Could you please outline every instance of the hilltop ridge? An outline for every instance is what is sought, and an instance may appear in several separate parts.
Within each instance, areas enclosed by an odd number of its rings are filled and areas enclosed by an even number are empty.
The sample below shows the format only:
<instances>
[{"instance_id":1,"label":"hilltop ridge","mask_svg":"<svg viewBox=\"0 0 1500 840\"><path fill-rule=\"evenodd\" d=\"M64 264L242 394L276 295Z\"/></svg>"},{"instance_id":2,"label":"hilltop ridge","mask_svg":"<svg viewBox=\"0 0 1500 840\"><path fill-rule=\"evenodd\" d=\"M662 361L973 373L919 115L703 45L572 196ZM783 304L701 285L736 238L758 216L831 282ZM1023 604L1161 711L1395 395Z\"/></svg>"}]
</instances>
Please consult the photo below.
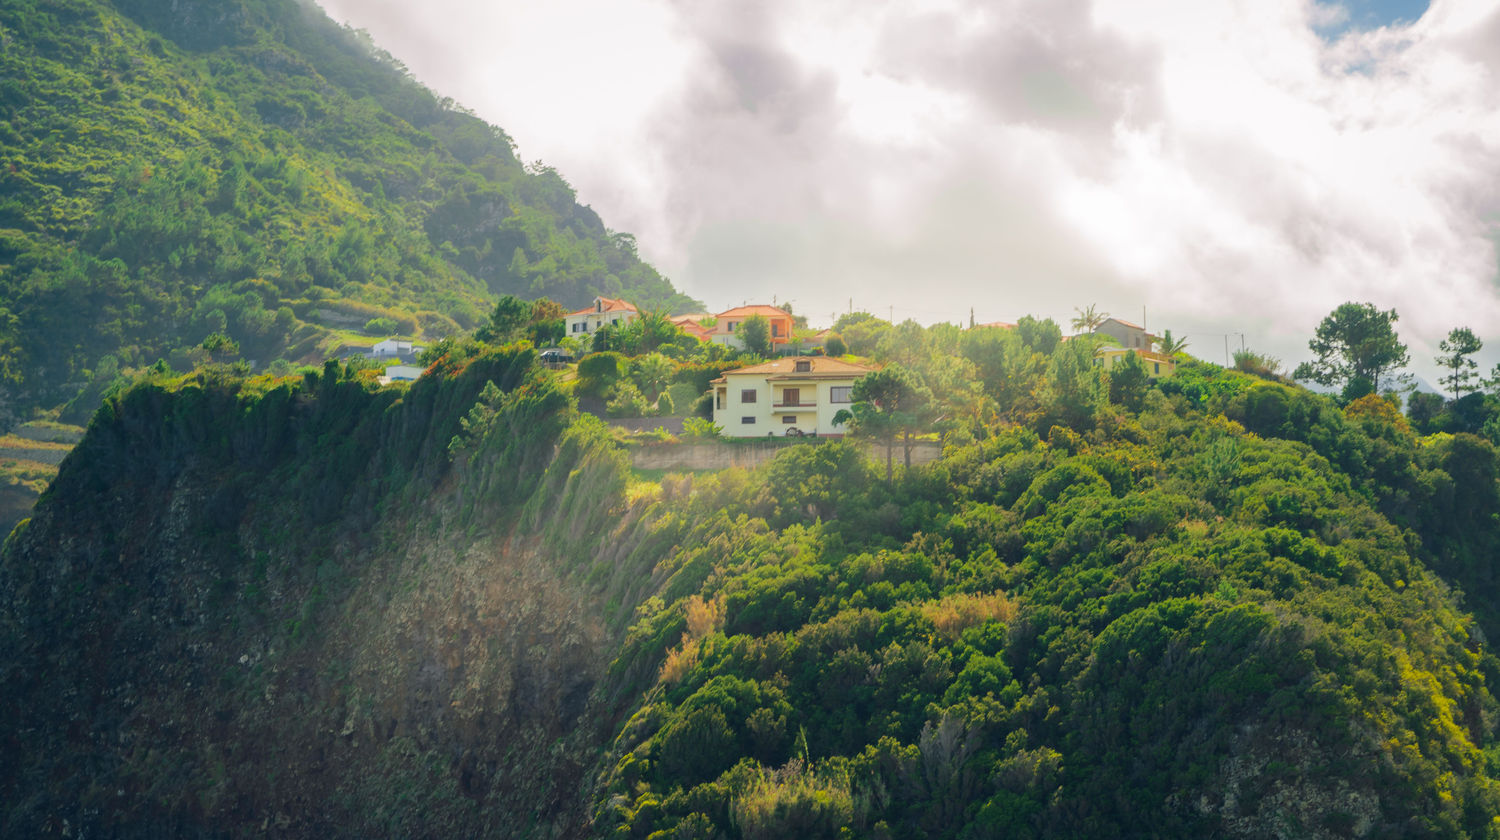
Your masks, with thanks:
<instances>
[{"instance_id":1,"label":"hilltop ridge","mask_svg":"<svg viewBox=\"0 0 1500 840\"><path fill-rule=\"evenodd\" d=\"M143 0L18 0L0 9L0 71L8 81L0 103L0 380L7 411L62 404L102 367L140 368L163 357L190 368L200 341L217 332L237 343L245 359L316 359L367 328L434 339L479 325L496 295L545 296L578 307L597 294L628 295L641 306L668 309L694 307L635 253L632 237L609 230L553 168L520 162L509 136L414 81L398 62L308 4L282 0L150 2Z\"/></svg>"}]
</instances>

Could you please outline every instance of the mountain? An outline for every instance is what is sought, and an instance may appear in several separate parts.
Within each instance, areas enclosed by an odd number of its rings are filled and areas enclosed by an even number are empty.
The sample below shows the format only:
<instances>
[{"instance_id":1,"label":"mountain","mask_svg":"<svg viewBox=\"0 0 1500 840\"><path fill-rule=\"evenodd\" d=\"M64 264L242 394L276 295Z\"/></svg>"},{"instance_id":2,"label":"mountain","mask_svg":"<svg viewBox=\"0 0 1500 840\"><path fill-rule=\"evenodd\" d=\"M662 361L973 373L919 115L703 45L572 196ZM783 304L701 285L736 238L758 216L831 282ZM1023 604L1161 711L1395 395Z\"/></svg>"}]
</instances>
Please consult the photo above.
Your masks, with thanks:
<instances>
[{"instance_id":1,"label":"mountain","mask_svg":"<svg viewBox=\"0 0 1500 840\"><path fill-rule=\"evenodd\" d=\"M1011 331L901 328L898 351L947 408L944 457L893 476L849 441L790 444L763 468L656 477L637 473L601 421L577 414L562 378L538 365L530 347L457 344L416 384L379 387L334 363L298 378L154 374L106 404L0 556L0 793L6 837L70 832L79 836L918 837L1487 837L1498 819L1494 575L1500 454L1471 434L1418 436L1380 397L1349 406L1275 381L1185 362L1171 379L1131 381L1087 365L1086 343Z\"/></svg>"},{"instance_id":2,"label":"mountain","mask_svg":"<svg viewBox=\"0 0 1500 840\"><path fill-rule=\"evenodd\" d=\"M309 5L286 0L14 0L0 9L0 267L0 412L60 405L102 370L139 369L166 358L181 370L203 359L198 345L214 333L225 334L248 360L320 360L360 334L405 334L434 339L478 325L497 295L544 296L578 307L596 295L624 296L652 308L697 308L637 256L631 236L608 230L555 170L538 163L523 166L507 134L415 82L397 61Z\"/></svg>"}]
</instances>

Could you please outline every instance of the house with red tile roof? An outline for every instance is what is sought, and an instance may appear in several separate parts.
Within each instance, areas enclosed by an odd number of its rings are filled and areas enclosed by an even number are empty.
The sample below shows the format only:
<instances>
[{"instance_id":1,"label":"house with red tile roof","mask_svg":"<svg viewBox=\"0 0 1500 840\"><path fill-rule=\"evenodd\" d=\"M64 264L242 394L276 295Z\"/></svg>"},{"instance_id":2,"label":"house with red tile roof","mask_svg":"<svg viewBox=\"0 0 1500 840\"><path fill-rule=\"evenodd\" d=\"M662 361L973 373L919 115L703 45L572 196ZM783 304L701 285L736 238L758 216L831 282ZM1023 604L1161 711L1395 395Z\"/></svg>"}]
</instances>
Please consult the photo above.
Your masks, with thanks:
<instances>
[{"instance_id":1,"label":"house with red tile roof","mask_svg":"<svg viewBox=\"0 0 1500 840\"><path fill-rule=\"evenodd\" d=\"M624 300L601 297L596 297L592 306L564 315L566 335L576 337L591 335L605 325L624 326L640 316L636 306Z\"/></svg>"},{"instance_id":2,"label":"house with red tile roof","mask_svg":"<svg viewBox=\"0 0 1500 840\"><path fill-rule=\"evenodd\" d=\"M680 328L689 335L701 341L709 341L710 329L703 326L700 321L713 317L705 313L691 313L670 318L670 322Z\"/></svg>"},{"instance_id":3,"label":"house with red tile roof","mask_svg":"<svg viewBox=\"0 0 1500 840\"><path fill-rule=\"evenodd\" d=\"M716 324L709 331L708 340L744 350L744 345L737 333L744 321L751 316L758 315L766 319L770 326L770 341L773 349L786 344L791 341L794 319L790 314L776 307L764 305L748 305L734 308L718 314Z\"/></svg>"}]
</instances>

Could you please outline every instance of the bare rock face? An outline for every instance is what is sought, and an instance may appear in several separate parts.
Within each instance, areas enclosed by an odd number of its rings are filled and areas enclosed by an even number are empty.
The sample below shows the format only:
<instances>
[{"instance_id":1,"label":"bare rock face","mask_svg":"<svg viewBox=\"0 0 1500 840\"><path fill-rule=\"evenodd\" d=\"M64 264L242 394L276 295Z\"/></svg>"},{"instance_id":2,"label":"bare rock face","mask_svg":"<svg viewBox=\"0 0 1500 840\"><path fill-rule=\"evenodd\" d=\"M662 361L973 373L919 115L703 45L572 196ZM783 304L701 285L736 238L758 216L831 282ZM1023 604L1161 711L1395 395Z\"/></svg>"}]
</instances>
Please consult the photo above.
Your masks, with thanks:
<instances>
[{"instance_id":1,"label":"bare rock face","mask_svg":"<svg viewBox=\"0 0 1500 840\"><path fill-rule=\"evenodd\" d=\"M1360 837L1373 836L1379 828L1388 835L1395 827L1383 826L1379 795L1373 791L1374 763L1379 761L1379 750L1335 750L1319 743L1311 733L1295 728L1255 726L1245 728L1232 739L1229 757L1222 762L1213 792L1202 793L1192 805L1201 815L1218 817L1226 837L1284 840ZM1349 773L1331 773L1329 768L1345 766L1362 761L1371 764L1370 785L1356 788Z\"/></svg>"}]
</instances>

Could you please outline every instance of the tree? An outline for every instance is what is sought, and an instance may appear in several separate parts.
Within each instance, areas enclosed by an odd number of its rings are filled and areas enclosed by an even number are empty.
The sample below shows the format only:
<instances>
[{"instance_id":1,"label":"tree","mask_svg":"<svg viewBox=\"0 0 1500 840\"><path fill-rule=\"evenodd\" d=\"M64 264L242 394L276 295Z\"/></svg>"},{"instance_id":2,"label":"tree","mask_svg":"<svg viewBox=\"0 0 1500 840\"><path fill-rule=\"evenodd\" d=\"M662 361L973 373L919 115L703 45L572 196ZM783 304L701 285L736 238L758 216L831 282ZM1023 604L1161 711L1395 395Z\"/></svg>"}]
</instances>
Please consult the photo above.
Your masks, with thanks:
<instances>
[{"instance_id":1,"label":"tree","mask_svg":"<svg viewBox=\"0 0 1500 840\"><path fill-rule=\"evenodd\" d=\"M575 392L581 396L603 397L622 378L626 364L624 358L613 351L589 354L578 362Z\"/></svg>"},{"instance_id":2,"label":"tree","mask_svg":"<svg viewBox=\"0 0 1500 840\"><path fill-rule=\"evenodd\" d=\"M1174 355L1184 351L1188 343L1187 338L1174 338L1171 330L1164 330L1162 335L1156 339L1158 351L1167 355Z\"/></svg>"},{"instance_id":3,"label":"tree","mask_svg":"<svg viewBox=\"0 0 1500 840\"><path fill-rule=\"evenodd\" d=\"M553 345L565 337L565 321L566 309L560 304L548 298L542 297L531 302L530 320L526 332L529 339L538 347Z\"/></svg>"},{"instance_id":4,"label":"tree","mask_svg":"<svg viewBox=\"0 0 1500 840\"><path fill-rule=\"evenodd\" d=\"M1419 434L1428 435L1440 430L1440 423L1445 411L1445 403L1440 394L1422 392L1411 394L1407 402L1407 416L1410 423Z\"/></svg>"},{"instance_id":5,"label":"tree","mask_svg":"<svg viewBox=\"0 0 1500 840\"><path fill-rule=\"evenodd\" d=\"M621 352L624 344L621 328L612 324L603 324L591 335L589 347L591 352Z\"/></svg>"},{"instance_id":6,"label":"tree","mask_svg":"<svg viewBox=\"0 0 1500 840\"><path fill-rule=\"evenodd\" d=\"M1328 387L1342 386L1343 399L1350 401L1366 394L1381 392L1381 386L1403 381L1404 377L1394 374L1409 361L1407 349L1394 332L1393 325L1398 319L1395 309L1380 311L1373 304L1348 302L1341 305L1322 321L1308 347L1318 356L1315 361L1301 363L1292 376L1299 380L1309 380Z\"/></svg>"},{"instance_id":7,"label":"tree","mask_svg":"<svg viewBox=\"0 0 1500 840\"><path fill-rule=\"evenodd\" d=\"M833 357L840 357L844 355L848 352L848 348L842 338L838 333L830 333L825 340L824 349L826 355Z\"/></svg>"},{"instance_id":8,"label":"tree","mask_svg":"<svg viewBox=\"0 0 1500 840\"><path fill-rule=\"evenodd\" d=\"M1476 373L1477 363L1470 358L1482 348L1482 342L1467 326L1451 330L1446 340L1440 342L1439 348L1442 354L1434 358L1437 364L1448 369L1449 373L1440 379L1440 384L1446 386L1455 399L1472 390L1478 378Z\"/></svg>"},{"instance_id":9,"label":"tree","mask_svg":"<svg viewBox=\"0 0 1500 840\"><path fill-rule=\"evenodd\" d=\"M676 372L676 367L669 359L658 353L652 353L635 360L632 364L631 377L650 402L656 400Z\"/></svg>"},{"instance_id":10,"label":"tree","mask_svg":"<svg viewBox=\"0 0 1500 840\"><path fill-rule=\"evenodd\" d=\"M758 315L751 315L739 324L739 335L747 351L762 357L770 357L772 353L769 322L765 317Z\"/></svg>"},{"instance_id":11,"label":"tree","mask_svg":"<svg viewBox=\"0 0 1500 840\"><path fill-rule=\"evenodd\" d=\"M479 329L476 335L480 340L493 344L505 344L520 338L523 331L531 321L533 306L512 295L507 294L500 297L491 313L490 322Z\"/></svg>"},{"instance_id":12,"label":"tree","mask_svg":"<svg viewBox=\"0 0 1500 840\"><path fill-rule=\"evenodd\" d=\"M203 350L207 351L211 360L217 362L223 361L238 356L240 351L239 344L232 339L220 332L214 332L204 339L200 346Z\"/></svg>"},{"instance_id":13,"label":"tree","mask_svg":"<svg viewBox=\"0 0 1500 840\"><path fill-rule=\"evenodd\" d=\"M1050 355L1061 341L1062 336L1060 328L1050 319L1038 320L1028 314L1018 320L1015 330L1023 344L1033 352Z\"/></svg>"},{"instance_id":14,"label":"tree","mask_svg":"<svg viewBox=\"0 0 1500 840\"><path fill-rule=\"evenodd\" d=\"M1116 364L1109 370L1109 397L1111 401L1133 411L1139 411L1151 379L1140 356L1132 349Z\"/></svg>"},{"instance_id":15,"label":"tree","mask_svg":"<svg viewBox=\"0 0 1500 840\"><path fill-rule=\"evenodd\" d=\"M389 336L396 332L398 325L395 320L387 317L379 317L368 320L363 328L363 332L368 335L374 335Z\"/></svg>"},{"instance_id":16,"label":"tree","mask_svg":"<svg viewBox=\"0 0 1500 840\"><path fill-rule=\"evenodd\" d=\"M847 353L864 356L873 354L881 336L891 327L890 323L867 312L851 312L839 317L831 328L843 338Z\"/></svg>"},{"instance_id":17,"label":"tree","mask_svg":"<svg viewBox=\"0 0 1500 840\"><path fill-rule=\"evenodd\" d=\"M1069 322L1074 330L1083 333L1092 333L1110 317L1109 313L1098 311L1095 304L1090 304L1084 309L1074 308L1078 315Z\"/></svg>"},{"instance_id":18,"label":"tree","mask_svg":"<svg viewBox=\"0 0 1500 840\"><path fill-rule=\"evenodd\" d=\"M650 407L650 403L633 383L627 380L620 380L610 389L606 406L607 414L611 417L642 417Z\"/></svg>"},{"instance_id":19,"label":"tree","mask_svg":"<svg viewBox=\"0 0 1500 840\"><path fill-rule=\"evenodd\" d=\"M1048 361L1046 374L1038 390L1043 410L1038 427L1039 431L1045 431L1053 425L1061 425L1077 430L1086 430L1092 427L1099 408L1107 400L1109 391L1108 379L1093 358L1092 341L1074 340L1061 344Z\"/></svg>"},{"instance_id":20,"label":"tree","mask_svg":"<svg viewBox=\"0 0 1500 840\"><path fill-rule=\"evenodd\" d=\"M850 409L842 409L834 416L835 425L847 423L855 434L873 438L885 444L887 456L886 483L892 482L894 449L897 436L904 433L905 464L910 467L911 437L913 428L924 420L932 401L930 392L909 372L900 366L894 364L865 375L855 382L851 395L853 403Z\"/></svg>"}]
</instances>

